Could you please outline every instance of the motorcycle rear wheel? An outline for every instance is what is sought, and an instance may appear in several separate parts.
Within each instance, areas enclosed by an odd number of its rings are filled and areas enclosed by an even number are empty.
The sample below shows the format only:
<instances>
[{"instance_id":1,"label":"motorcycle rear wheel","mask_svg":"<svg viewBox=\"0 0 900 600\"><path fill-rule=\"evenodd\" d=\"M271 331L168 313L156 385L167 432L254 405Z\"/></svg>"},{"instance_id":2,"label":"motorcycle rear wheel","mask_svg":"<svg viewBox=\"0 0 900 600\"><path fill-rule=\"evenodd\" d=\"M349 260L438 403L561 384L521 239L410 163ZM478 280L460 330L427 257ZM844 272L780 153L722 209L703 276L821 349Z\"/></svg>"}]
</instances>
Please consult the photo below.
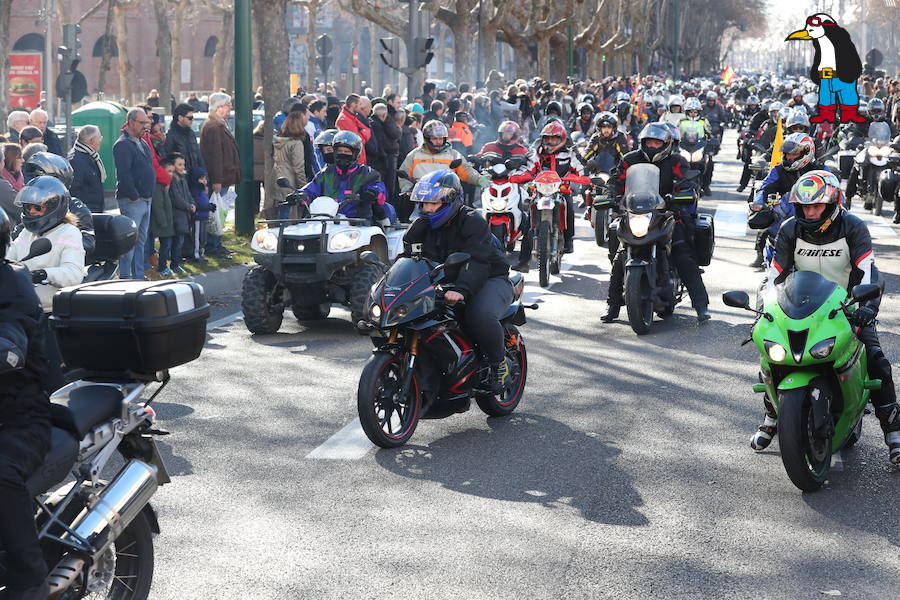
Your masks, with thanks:
<instances>
[{"instance_id":1,"label":"motorcycle rear wheel","mask_svg":"<svg viewBox=\"0 0 900 600\"><path fill-rule=\"evenodd\" d=\"M642 269L637 268L627 272L625 284L625 295L626 307L630 325L637 335L644 335L649 333L653 318L653 303L649 281Z\"/></svg>"},{"instance_id":2,"label":"motorcycle rear wheel","mask_svg":"<svg viewBox=\"0 0 900 600\"><path fill-rule=\"evenodd\" d=\"M395 448L403 445L410 439L416 428L420 417L420 399L421 395L416 374L412 374L410 386L405 398L394 398L400 387L403 363L397 356L387 353L377 353L370 358L361 374L358 388L357 403L358 413L363 430L372 443L383 448Z\"/></svg>"},{"instance_id":3,"label":"motorcycle rear wheel","mask_svg":"<svg viewBox=\"0 0 900 600\"><path fill-rule=\"evenodd\" d=\"M476 402L481 410L488 415L497 417L511 414L517 407L523 396L527 375L527 356L524 341L516 326L509 324L505 326L504 339L507 363L510 370L506 384L506 388L501 398L490 394L476 394Z\"/></svg>"},{"instance_id":4,"label":"motorcycle rear wheel","mask_svg":"<svg viewBox=\"0 0 900 600\"><path fill-rule=\"evenodd\" d=\"M538 259L539 281L540 287L548 287L549 283L550 244L550 224L546 220L539 223L538 232Z\"/></svg>"},{"instance_id":5,"label":"motorcycle rear wheel","mask_svg":"<svg viewBox=\"0 0 900 600\"><path fill-rule=\"evenodd\" d=\"M821 439L812 436L812 404L809 397L810 389L805 387L779 392L778 429L782 461L789 478L796 487L806 492L816 491L824 484L830 467L832 453L831 446L831 438Z\"/></svg>"}]
</instances>

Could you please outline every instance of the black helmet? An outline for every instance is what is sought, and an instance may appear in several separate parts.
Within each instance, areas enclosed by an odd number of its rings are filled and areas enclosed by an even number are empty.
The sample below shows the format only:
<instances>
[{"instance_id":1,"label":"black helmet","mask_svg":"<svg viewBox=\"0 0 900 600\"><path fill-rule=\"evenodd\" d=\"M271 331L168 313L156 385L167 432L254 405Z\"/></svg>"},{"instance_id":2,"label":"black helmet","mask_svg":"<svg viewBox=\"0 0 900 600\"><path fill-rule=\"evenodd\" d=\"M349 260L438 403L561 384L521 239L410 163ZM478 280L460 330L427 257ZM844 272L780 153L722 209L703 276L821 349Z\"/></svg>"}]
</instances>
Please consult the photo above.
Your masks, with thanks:
<instances>
[{"instance_id":1,"label":"black helmet","mask_svg":"<svg viewBox=\"0 0 900 600\"><path fill-rule=\"evenodd\" d=\"M31 178L38 177L44 175L53 177L61 181L67 189L71 187L74 179L74 172L71 165L67 159L49 152L38 152L25 161L24 169L25 173Z\"/></svg>"},{"instance_id":2,"label":"black helmet","mask_svg":"<svg viewBox=\"0 0 900 600\"><path fill-rule=\"evenodd\" d=\"M639 135L640 148L642 153L648 161L655 163L661 162L670 155L673 145L673 138L671 130L665 123L659 122L647 123ZM659 149L649 148L645 142L647 139L655 139L663 142L663 146Z\"/></svg>"},{"instance_id":3,"label":"black helmet","mask_svg":"<svg viewBox=\"0 0 900 600\"><path fill-rule=\"evenodd\" d=\"M578 105L577 112L580 115L586 111L593 116L594 112L594 107L590 103L586 102L582 102Z\"/></svg>"},{"instance_id":4,"label":"black helmet","mask_svg":"<svg viewBox=\"0 0 900 600\"><path fill-rule=\"evenodd\" d=\"M319 133L314 140L314 144L317 146L332 146L334 137L338 133L338 129L326 129Z\"/></svg>"},{"instance_id":5,"label":"black helmet","mask_svg":"<svg viewBox=\"0 0 900 600\"><path fill-rule=\"evenodd\" d=\"M34 142L29 144L23 149L22 153L22 157L23 161L27 164L30 159L36 154L40 152L46 152L49 150L45 144L41 143Z\"/></svg>"},{"instance_id":6,"label":"black helmet","mask_svg":"<svg viewBox=\"0 0 900 600\"><path fill-rule=\"evenodd\" d=\"M61 181L52 176L37 176L18 192L14 204L22 208L22 223L27 230L38 235L42 235L63 222L69 209L70 196L68 191ZM28 206L41 206L45 208L41 215L32 215Z\"/></svg>"},{"instance_id":7,"label":"black helmet","mask_svg":"<svg viewBox=\"0 0 900 600\"><path fill-rule=\"evenodd\" d=\"M361 138L356 133L349 131L339 131L334 134L331 145L335 150L339 147L344 147L349 148L352 152L354 160L358 159L363 146Z\"/></svg>"},{"instance_id":8,"label":"black helmet","mask_svg":"<svg viewBox=\"0 0 900 600\"><path fill-rule=\"evenodd\" d=\"M868 102L868 111L870 118L874 121L880 121L884 119L885 115L885 105L883 100L879 98L874 98Z\"/></svg>"},{"instance_id":9,"label":"black helmet","mask_svg":"<svg viewBox=\"0 0 900 600\"><path fill-rule=\"evenodd\" d=\"M12 227L10 219L4 210L0 207L0 261L5 260L6 254L11 241L11 237Z\"/></svg>"},{"instance_id":10,"label":"black helmet","mask_svg":"<svg viewBox=\"0 0 900 600\"><path fill-rule=\"evenodd\" d=\"M555 100L548 102L544 111L545 115L549 115L551 111L556 113L558 116L562 116L562 108L560 103Z\"/></svg>"}]
</instances>

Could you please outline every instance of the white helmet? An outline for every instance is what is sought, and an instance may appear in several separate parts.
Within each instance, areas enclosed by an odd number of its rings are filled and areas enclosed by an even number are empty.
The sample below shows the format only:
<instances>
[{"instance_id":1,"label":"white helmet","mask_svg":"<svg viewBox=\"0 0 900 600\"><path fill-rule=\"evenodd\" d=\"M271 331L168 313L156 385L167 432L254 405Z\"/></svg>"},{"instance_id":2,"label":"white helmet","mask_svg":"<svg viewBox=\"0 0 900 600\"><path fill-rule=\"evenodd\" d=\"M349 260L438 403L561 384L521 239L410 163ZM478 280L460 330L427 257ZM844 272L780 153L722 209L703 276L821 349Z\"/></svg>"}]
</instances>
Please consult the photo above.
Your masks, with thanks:
<instances>
[{"instance_id":1,"label":"white helmet","mask_svg":"<svg viewBox=\"0 0 900 600\"><path fill-rule=\"evenodd\" d=\"M673 106L679 106L684 108L684 98L679 94L673 94L669 99L667 105L668 109L671 111Z\"/></svg>"}]
</instances>

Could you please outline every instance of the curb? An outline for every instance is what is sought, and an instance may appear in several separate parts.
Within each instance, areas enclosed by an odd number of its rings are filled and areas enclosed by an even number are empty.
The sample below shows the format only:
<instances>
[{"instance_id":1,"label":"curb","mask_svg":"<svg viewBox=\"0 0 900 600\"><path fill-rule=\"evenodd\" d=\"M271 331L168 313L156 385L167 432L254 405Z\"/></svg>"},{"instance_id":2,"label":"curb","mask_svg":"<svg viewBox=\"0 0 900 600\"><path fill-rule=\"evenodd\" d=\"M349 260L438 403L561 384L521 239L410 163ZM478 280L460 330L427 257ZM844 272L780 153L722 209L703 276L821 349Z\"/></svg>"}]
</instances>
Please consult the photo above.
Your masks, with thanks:
<instances>
[{"instance_id":1,"label":"curb","mask_svg":"<svg viewBox=\"0 0 900 600\"><path fill-rule=\"evenodd\" d=\"M242 282L244 276L253 265L251 264L243 264L227 268L200 274L183 280L192 281L201 284L208 298L229 292L240 291Z\"/></svg>"}]
</instances>

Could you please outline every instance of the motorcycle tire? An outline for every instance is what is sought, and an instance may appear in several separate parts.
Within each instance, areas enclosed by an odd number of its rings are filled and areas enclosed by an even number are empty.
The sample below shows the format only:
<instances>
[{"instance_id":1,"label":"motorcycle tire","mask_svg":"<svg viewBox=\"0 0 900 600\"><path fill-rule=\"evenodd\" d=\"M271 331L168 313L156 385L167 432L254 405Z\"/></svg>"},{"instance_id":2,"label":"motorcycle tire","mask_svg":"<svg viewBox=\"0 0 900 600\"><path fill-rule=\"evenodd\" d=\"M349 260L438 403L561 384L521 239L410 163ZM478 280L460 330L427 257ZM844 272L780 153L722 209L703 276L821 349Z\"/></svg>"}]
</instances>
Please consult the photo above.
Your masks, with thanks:
<instances>
[{"instance_id":1,"label":"motorcycle tire","mask_svg":"<svg viewBox=\"0 0 900 600\"><path fill-rule=\"evenodd\" d=\"M361 320L366 319L368 312L368 304L370 292L373 286L380 281L383 276L385 271L379 266L368 264L361 264L352 272L350 280L349 291L351 314L351 320L354 326ZM368 330L356 330L362 335L368 335Z\"/></svg>"},{"instance_id":2,"label":"motorcycle tire","mask_svg":"<svg viewBox=\"0 0 900 600\"><path fill-rule=\"evenodd\" d=\"M564 253L565 242L563 233L560 229L557 236L557 250L552 255L552 259L549 266L549 273L555 275L559 275L561 268L562 257Z\"/></svg>"},{"instance_id":3,"label":"motorcycle tire","mask_svg":"<svg viewBox=\"0 0 900 600\"><path fill-rule=\"evenodd\" d=\"M778 432L782 461L789 477L793 484L804 492L817 491L825 482L831 462L831 437L824 440L812 438L809 422L812 417L812 405L809 398L810 391L808 387L779 391Z\"/></svg>"},{"instance_id":4,"label":"motorcycle tire","mask_svg":"<svg viewBox=\"0 0 900 600\"><path fill-rule=\"evenodd\" d=\"M244 324L251 333L258 334L272 334L278 332L283 320L283 308L281 304L280 292L276 288L276 282L273 274L261 266L254 266L245 275L242 283L241 306L244 317Z\"/></svg>"},{"instance_id":5,"label":"motorcycle tire","mask_svg":"<svg viewBox=\"0 0 900 600\"><path fill-rule=\"evenodd\" d=\"M322 304L304 305L296 304L292 306L292 311L296 319L300 321L319 320L327 318L330 313L331 305L327 303Z\"/></svg>"},{"instance_id":6,"label":"motorcycle tire","mask_svg":"<svg viewBox=\"0 0 900 600\"><path fill-rule=\"evenodd\" d=\"M594 229L595 241L599 247L605 247L608 242L608 209L598 209L594 208L592 212L592 218Z\"/></svg>"},{"instance_id":7,"label":"motorcycle tire","mask_svg":"<svg viewBox=\"0 0 900 600\"><path fill-rule=\"evenodd\" d=\"M548 287L549 283L550 243L550 223L546 221L542 221L539 225L538 230L538 237L537 241L538 257L539 283L540 287Z\"/></svg>"},{"instance_id":8,"label":"motorcycle tire","mask_svg":"<svg viewBox=\"0 0 900 600\"><path fill-rule=\"evenodd\" d=\"M861 439L862 429L862 419L860 419L855 427L852 429L844 443L843 449L849 449L853 447Z\"/></svg>"},{"instance_id":9,"label":"motorcycle tire","mask_svg":"<svg viewBox=\"0 0 900 600\"><path fill-rule=\"evenodd\" d=\"M393 396L399 386L404 362L394 354L379 351L371 357L366 364L360 377L357 396L357 407L361 425L368 439L374 444L382 448L395 448L403 445L411 438L419 422L421 394L415 373L413 373L407 399L394 400ZM394 428L394 417L396 413L398 427Z\"/></svg>"},{"instance_id":10,"label":"motorcycle tire","mask_svg":"<svg viewBox=\"0 0 900 600\"><path fill-rule=\"evenodd\" d=\"M649 333L653 318L653 302L648 278L642 269L637 268L627 271L625 282L625 299L627 312L630 325L637 335L644 335Z\"/></svg>"},{"instance_id":11,"label":"motorcycle tire","mask_svg":"<svg viewBox=\"0 0 900 600\"><path fill-rule=\"evenodd\" d=\"M502 396L498 397L490 394L476 394L476 402L481 410L487 415L497 417L509 415L515 410L523 397L527 376L527 356L524 341L516 326L508 323L504 329L504 340L507 360L510 370L507 380L507 387Z\"/></svg>"},{"instance_id":12,"label":"motorcycle tire","mask_svg":"<svg viewBox=\"0 0 900 600\"><path fill-rule=\"evenodd\" d=\"M502 224L496 224L490 226L491 232L497 239L500 243L504 250L508 252L512 250L512 249L508 247L507 230L506 226Z\"/></svg>"}]
</instances>

